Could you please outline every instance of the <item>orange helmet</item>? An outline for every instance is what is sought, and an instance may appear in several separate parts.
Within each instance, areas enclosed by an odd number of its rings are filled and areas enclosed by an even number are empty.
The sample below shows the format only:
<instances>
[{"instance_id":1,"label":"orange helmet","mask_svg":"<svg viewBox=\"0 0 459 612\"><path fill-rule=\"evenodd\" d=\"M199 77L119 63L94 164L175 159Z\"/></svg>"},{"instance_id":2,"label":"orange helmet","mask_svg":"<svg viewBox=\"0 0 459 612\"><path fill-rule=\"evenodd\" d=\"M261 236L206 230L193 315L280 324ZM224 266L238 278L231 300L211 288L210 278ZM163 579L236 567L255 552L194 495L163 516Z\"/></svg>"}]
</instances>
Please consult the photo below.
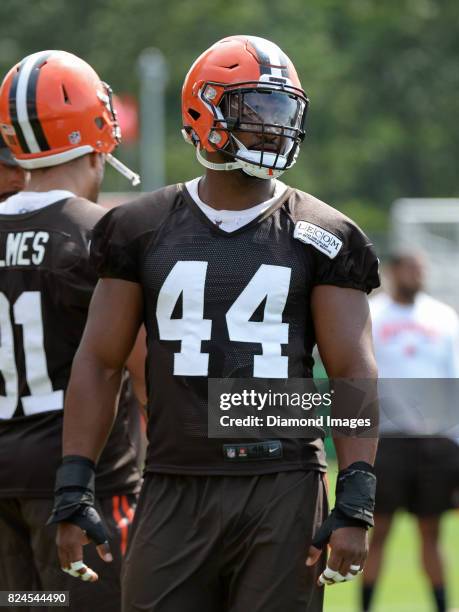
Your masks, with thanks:
<instances>
[{"instance_id":1,"label":"orange helmet","mask_svg":"<svg viewBox=\"0 0 459 612\"><path fill-rule=\"evenodd\" d=\"M75 55L63 51L49 50L35 53L26 57L8 72L0 89L0 127L5 140L18 164L26 169L42 168L61 164L91 152L105 153L108 161L135 183L135 175L116 159L112 158L111 153L121 141L121 134L112 102L112 92L109 86L102 82L91 66Z\"/></svg>"},{"instance_id":2,"label":"orange helmet","mask_svg":"<svg viewBox=\"0 0 459 612\"><path fill-rule=\"evenodd\" d=\"M195 146L198 159L204 166L216 170L226 170L243 169L247 174L261 178L275 178L295 163L300 145L304 138L304 122L309 101L302 88L293 64L277 45L260 37L238 35L225 38L217 42L200 56L194 63L186 76L182 91L182 102L183 134L186 140ZM217 151L226 155L231 161L224 163L210 163L201 153L202 148L209 152ZM248 149L237 136L242 133L252 134L255 141Z\"/></svg>"}]
</instances>

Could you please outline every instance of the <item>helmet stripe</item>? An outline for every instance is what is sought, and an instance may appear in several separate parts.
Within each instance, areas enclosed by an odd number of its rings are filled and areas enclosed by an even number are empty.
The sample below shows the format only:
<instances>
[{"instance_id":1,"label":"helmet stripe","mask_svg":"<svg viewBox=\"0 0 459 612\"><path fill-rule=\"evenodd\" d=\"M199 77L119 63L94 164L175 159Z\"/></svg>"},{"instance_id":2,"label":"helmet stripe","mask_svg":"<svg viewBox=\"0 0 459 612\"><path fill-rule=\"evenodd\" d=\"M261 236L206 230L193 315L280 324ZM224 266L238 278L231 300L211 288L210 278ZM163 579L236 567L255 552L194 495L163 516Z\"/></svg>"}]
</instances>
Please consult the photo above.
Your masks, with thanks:
<instances>
[{"instance_id":1,"label":"helmet stripe","mask_svg":"<svg viewBox=\"0 0 459 612\"><path fill-rule=\"evenodd\" d=\"M49 53L38 58L32 68L27 86L26 99L27 97L27 108L30 124L36 140L41 151L45 151L50 149L49 145L43 130L40 120L38 116L36 99L37 89L37 84L40 72L40 67L49 57L50 53Z\"/></svg>"},{"instance_id":2,"label":"helmet stripe","mask_svg":"<svg viewBox=\"0 0 459 612\"><path fill-rule=\"evenodd\" d=\"M30 153L30 150L25 139L21 126L18 120L17 107L16 102L16 98L17 88L19 77L20 72L24 63L24 60L20 65L19 70L15 74L13 78L11 87L9 95L9 111L13 127L21 148L24 153Z\"/></svg>"},{"instance_id":3,"label":"helmet stripe","mask_svg":"<svg viewBox=\"0 0 459 612\"><path fill-rule=\"evenodd\" d=\"M256 51L260 66L260 75L266 74L279 77L288 77L288 70L285 68L280 68L280 66L287 66L288 64L287 58L280 48L272 42L259 37L249 36L248 40Z\"/></svg>"},{"instance_id":4,"label":"helmet stripe","mask_svg":"<svg viewBox=\"0 0 459 612\"><path fill-rule=\"evenodd\" d=\"M282 68L281 72L283 77L288 78L289 80L290 76L288 68L289 64L289 60L287 56L279 49L280 53L280 60L281 64L279 64L286 67Z\"/></svg>"},{"instance_id":5,"label":"helmet stripe","mask_svg":"<svg viewBox=\"0 0 459 612\"><path fill-rule=\"evenodd\" d=\"M269 55L263 47L263 46L257 43L257 37L250 37L249 40L254 48L256 52L260 66L260 75L265 74L271 74L270 58Z\"/></svg>"},{"instance_id":6,"label":"helmet stripe","mask_svg":"<svg viewBox=\"0 0 459 612\"><path fill-rule=\"evenodd\" d=\"M46 139L42 140L41 136L44 136L41 125L36 135L34 128L39 123L36 106L36 88L38 75L32 80L31 91L28 86L33 71L38 72L39 68L49 56L51 52L39 52L29 56L24 60L18 73L18 78L16 94L16 105L17 119L27 144L28 152L33 153L37 153L41 152L40 141L49 149Z\"/></svg>"}]
</instances>

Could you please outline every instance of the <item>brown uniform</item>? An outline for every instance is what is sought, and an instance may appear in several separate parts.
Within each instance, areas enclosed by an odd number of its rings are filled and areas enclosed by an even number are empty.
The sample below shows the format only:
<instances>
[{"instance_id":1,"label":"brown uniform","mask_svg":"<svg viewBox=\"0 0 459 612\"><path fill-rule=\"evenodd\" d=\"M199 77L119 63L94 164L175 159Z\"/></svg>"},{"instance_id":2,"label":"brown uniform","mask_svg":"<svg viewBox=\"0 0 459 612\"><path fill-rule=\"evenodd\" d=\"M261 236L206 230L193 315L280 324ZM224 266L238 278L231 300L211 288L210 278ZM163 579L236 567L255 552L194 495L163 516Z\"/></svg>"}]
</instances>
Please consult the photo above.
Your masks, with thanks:
<instances>
[{"instance_id":1,"label":"brown uniform","mask_svg":"<svg viewBox=\"0 0 459 612\"><path fill-rule=\"evenodd\" d=\"M108 527L115 542L115 563L110 571L96 556L93 567L105 578L91 589L60 570L54 541L55 527L43 527L52 509L55 473L60 461L64 398L73 359L84 329L90 300L97 278L89 262L89 242L93 226L105 213L104 209L85 200L68 198L38 209L18 214L0 214L0 323L2 339L0 368L0 590L54 589L71 590L71 610L119 610L119 575L122 553L126 547L127 530L132 520L136 494L140 486L140 475L137 462L139 415L135 402L123 392L117 417L109 440L97 467L96 494Z\"/></svg>"},{"instance_id":2,"label":"brown uniform","mask_svg":"<svg viewBox=\"0 0 459 612\"><path fill-rule=\"evenodd\" d=\"M322 591L314 585L321 567L304 568L308 545L326 510L322 478L326 467L322 439L283 439L278 442L282 451L271 457L261 447L253 458L228 456L224 449L241 441L207 438L207 378L311 378L315 340L309 297L315 284L329 284L369 291L379 284L377 259L365 235L346 216L314 198L290 187L269 209L248 224L229 234L213 224L194 202L183 185L174 185L144 196L137 201L109 212L95 227L91 255L101 277L121 278L142 285L148 351L147 368L149 421L148 426L147 477L141 495L124 574L123 611L186 612L199 611L312 612L322 609Z\"/></svg>"}]
</instances>

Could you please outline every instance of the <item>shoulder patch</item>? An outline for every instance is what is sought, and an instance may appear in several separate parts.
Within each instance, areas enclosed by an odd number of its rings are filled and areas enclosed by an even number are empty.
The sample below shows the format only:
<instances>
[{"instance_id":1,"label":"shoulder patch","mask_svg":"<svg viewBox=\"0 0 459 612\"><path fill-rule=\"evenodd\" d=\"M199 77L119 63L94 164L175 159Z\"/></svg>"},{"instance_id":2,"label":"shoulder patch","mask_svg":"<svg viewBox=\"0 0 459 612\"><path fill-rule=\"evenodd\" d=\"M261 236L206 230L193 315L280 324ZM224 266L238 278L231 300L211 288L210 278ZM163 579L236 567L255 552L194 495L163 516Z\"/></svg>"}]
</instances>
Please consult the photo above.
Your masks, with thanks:
<instances>
[{"instance_id":1,"label":"shoulder patch","mask_svg":"<svg viewBox=\"0 0 459 612\"><path fill-rule=\"evenodd\" d=\"M298 221L295 225L293 237L307 244L310 244L331 259L334 259L340 251L343 245L343 241L339 239L336 235L314 224L307 221Z\"/></svg>"}]
</instances>

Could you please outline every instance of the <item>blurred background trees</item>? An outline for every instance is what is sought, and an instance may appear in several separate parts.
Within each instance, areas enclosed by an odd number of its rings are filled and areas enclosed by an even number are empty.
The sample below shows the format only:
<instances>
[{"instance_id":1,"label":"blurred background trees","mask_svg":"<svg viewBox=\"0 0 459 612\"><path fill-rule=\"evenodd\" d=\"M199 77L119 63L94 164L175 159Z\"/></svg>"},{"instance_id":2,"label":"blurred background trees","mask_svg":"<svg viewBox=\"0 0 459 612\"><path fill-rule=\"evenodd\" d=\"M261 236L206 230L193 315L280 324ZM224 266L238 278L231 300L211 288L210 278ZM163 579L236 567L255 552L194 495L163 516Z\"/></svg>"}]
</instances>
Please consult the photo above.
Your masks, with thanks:
<instances>
[{"instance_id":1,"label":"blurred background trees","mask_svg":"<svg viewBox=\"0 0 459 612\"><path fill-rule=\"evenodd\" d=\"M302 0L80 0L73 2L61 0L2 0L0 7L0 69L3 73L26 54L46 48L64 49L76 53L91 63L116 92L139 96L138 56L145 47L156 47L164 53L168 64L166 173L168 182L182 181L201 173L191 148L181 140L180 91L184 76L193 60L212 43L228 34L246 33L273 39L293 59L311 103L307 124L307 138L296 166L288 175L288 182L321 198L355 218L370 232L384 229L389 205L398 197L458 196L459 131L456 125L459 87L459 4L453 0ZM119 156L138 168L138 145L122 145ZM108 170L105 190L126 190L126 183Z\"/></svg>"}]
</instances>

